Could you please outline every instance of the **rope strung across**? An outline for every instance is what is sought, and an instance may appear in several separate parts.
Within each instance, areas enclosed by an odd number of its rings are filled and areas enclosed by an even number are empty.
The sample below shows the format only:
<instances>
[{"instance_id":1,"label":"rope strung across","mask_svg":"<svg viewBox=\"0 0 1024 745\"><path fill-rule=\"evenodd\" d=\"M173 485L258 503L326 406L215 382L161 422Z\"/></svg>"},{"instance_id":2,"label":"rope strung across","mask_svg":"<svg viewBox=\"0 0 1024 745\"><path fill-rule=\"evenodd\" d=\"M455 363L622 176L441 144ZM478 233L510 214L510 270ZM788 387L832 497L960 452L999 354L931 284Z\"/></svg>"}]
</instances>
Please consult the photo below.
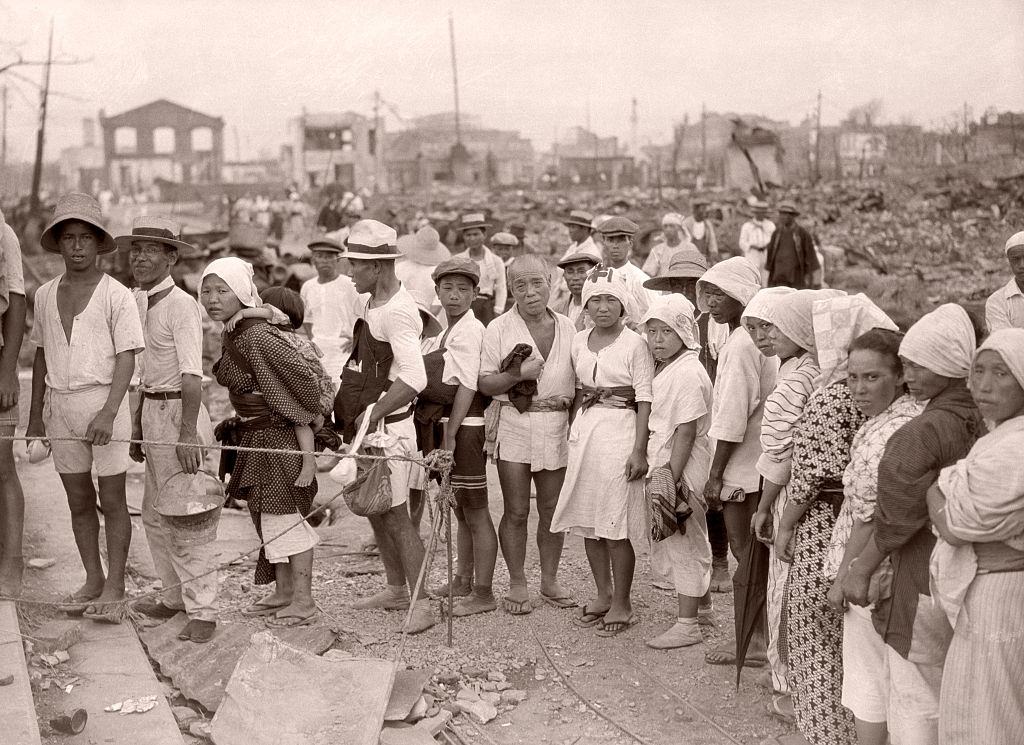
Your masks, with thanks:
<instances>
[{"instance_id":1,"label":"rope strung across","mask_svg":"<svg viewBox=\"0 0 1024 745\"><path fill-rule=\"evenodd\" d=\"M454 461L452 451L434 450L424 458L409 456L381 456L358 453L320 453L308 451L221 445L197 445L193 443L139 439L122 439L112 438L109 442L173 447L182 446L213 450L227 450L295 455L309 455L336 458L357 458L361 460L405 461L420 466L429 474L439 474L440 486L435 497L436 507L433 511L431 534L426 557L421 567L402 632L403 637L395 659L401 659L410 616L421 591L427 569L431 562L446 509L454 505L451 477ZM255 554L308 519L324 511L345 493L343 487L323 503L274 536L263 540L253 548L229 559L204 573L172 586L152 590L133 597L115 601L106 601L102 604L123 620L131 616L130 606L141 600L157 596L165 591L182 587L188 582L205 577ZM0 595L0 599L25 604L60 608L66 603L52 599L33 599ZM39 439L67 442L90 442L89 438L67 437L38 438L14 435L0 435L0 441L30 441Z\"/></svg>"}]
</instances>

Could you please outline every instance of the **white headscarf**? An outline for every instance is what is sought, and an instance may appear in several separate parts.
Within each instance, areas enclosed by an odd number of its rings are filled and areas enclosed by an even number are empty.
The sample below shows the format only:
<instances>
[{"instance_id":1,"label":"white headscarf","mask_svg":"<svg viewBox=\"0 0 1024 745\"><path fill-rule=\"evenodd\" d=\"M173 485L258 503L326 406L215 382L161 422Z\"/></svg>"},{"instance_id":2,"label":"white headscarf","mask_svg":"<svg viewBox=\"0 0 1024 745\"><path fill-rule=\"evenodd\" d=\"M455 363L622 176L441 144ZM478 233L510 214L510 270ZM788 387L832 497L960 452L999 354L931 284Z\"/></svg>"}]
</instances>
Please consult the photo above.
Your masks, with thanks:
<instances>
[{"instance_id":1,"label":"white headscarf","mask_svg":"<svg viewBox=\"0 0 1024 745\"><path fill-rule=\"evenodd\" d=\"M967 378L971 369L975 353L976 339L973 325L965 309L956 304L947 303L926 314L908 330L900 346L899 354L937 374L948 378L961 379Z\"/></svg>"},{"instance_id":2,"label":"white headscarf","mask_svg":"<svg viewBox=\"0 0 1024 745\"><path fill-rule=\"evenodd\" d=\"M898 332L898 326L865 295L861 293L854 295L842 295L815 301L813 305L812 318L815 349L821 373L815 381L816 386L820 389L846 378L850 343L855 339L873 328L881 328Z\"/></svg>"},{"instance_id":3,"label":"white headscarf","mask_svg":"<svg viewBox=\"0 0 1024 745\"><path fill-rule=\"evenodd\" d=\"M990 350L998 353L1020 386L1024 389L1024 329L1018 328L1007 328L998 330L989 335L975 353L975 360L982 351Z\"/></svg>"},{"instance_id":4,"label":"white headscarf","mask_svg":"<svg viewBox=\"0 0 1024 745\"><path fill-rule=\"evenodd\" d=\"M624 317L635 320L636 316L636 310L630 291L625 282L625 275L615 268L602 268L591 271L584 283L581 295L582 306L586 307L587 301L592 297L600 295L609 295L616 298L622 304Z\"/></svg>"},{"instance_id":5,"label":"white headscarf","mask_svg":"<svg viewBox=\"0 0 1024 745\"><path fill-rule=\"evenodd\" d=\"M739 302L745 307L761 288L760 272L746 257L733 257L713 265L697 282L697 306L703 312L707 312L709 308L704 295L704 288L707 283L717 287L723 292Z\"/></svg>"},{"instance_id":6,"label":"white headscarf","mask_svg":"<svg viewBox=\"0 0 1024 745\"><path fill-rule=\"evenodd\" d=\"M669 295L661 296L654 300L641 320L645 325L649 320L657 319L668 325L680 338L686 348L693 350L700 350L699 332L694 313L694 306L682 294L674 293Z\"/></svg>"},{"instance_id":7,"label":"white headscarf","mask_svg":"<svg viewBox=\"0 0 1024 745\"><path fill-rule=\"evenodd\" d=\"M813 318L815 303L827 299L846 295L844 291L829 289L823 290L799 290L786 295L779 299L770 307L769 316L762 319L774 324L778 331L803 349L813 352L816 348Z\"/></svg>"},{"instance_id":8,"label":"white headscarf","mask_svg":"<svg viewBox=\"0 0 1024 745\"><path fill-rule=\"evenodd\" d=\"M202 280L211 275L215 275L225 282L233 292L244 307L260 307L262 303L256 286L254 282L254 270L251 264L237 257L223 257L212 261L203 271Z\"/></svg>"},{"instance_id":9,"label":"white headscarf","mask_svg":"<svg viewBox=\"0 0 1024 745\"><path fill-rule=\"evenodd\" d=\"M781 298L797 292L794 288L781 286L762 289L755 295L747 305L742 315L742 320L749 318L755 318L763 321L772 322L772 315Z\"/></svg>"}]
</instances>

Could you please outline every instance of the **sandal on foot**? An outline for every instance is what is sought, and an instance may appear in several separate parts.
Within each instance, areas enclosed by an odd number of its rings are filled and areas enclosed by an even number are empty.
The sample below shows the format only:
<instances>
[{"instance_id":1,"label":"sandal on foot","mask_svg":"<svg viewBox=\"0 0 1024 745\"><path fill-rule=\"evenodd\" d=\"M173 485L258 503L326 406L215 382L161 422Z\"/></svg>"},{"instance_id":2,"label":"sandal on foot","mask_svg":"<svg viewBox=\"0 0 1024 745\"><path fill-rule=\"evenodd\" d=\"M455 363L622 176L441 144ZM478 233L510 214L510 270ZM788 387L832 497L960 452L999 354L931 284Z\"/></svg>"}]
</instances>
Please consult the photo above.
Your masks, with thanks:
<instances>
[{"instance_id":1,"label":"sandal on foot","mask_svg":"<svg viewBox=\"0 0 1024 745\"><path fill-rule=\"evenodd\" d=\"M615 621L609 622L602 619L599 623L599 627L595 634L601 637L612 637L622 633L639 623L639 619L635 615L631 615L626 621Z\"/></svg>"},{"instance_id":2,"label":"sandal on foot","mask_svg":"<svg viewBox=\"0 0 1024 745\"><path fill-rule=\"evenodd\" d=\"M591 611L586 603L573 618L573 623L579 627L584 628L589 628L597 625L601 623L608 610L598 611Z\"/></svg>"},{"instance_id":3,"label":"sandal on foot","mask_svg":"<svg viewBox=\"0 0 1024 745\"><path fill-rule=\"evenodd\" d=\"M512 615L526 615L531 613L533 609L531 600L528 598L524 600L516 600L507 596L502 599L502 606L505 611Z\"/></svg>"},{"instance_id":4,"label":"sandal on foot","mask_svg":"<svg viewBox=\"0 0 1024 745\"><path fill-rule=\"evenodd\" d=\"M241 615L245 617L258 617L276 614L277 611L285 607L287 607L288 603L278 604L269 604L261 600L254 603L241 611Z\"/></svg>"},{"instance_id":5,"label":"sandal on foot","mask_svg":"<svg viewBox=\"0 0 1024 745\"><path fill-rule=\"evenodd\" d=\"M708 651L705 656L705 660L707 664L718 665L728 665L735 666L736 662L735 647L730 647L724 646L713 650ZM764 667L767 663L767 659L762 655L755 653L748 654L744 661L744 667L759 668Z\"/></svg>"},{"instance_id":6,"label":"sandal on foot","mask_svg":"<svg viewBox=\"0 0 1024 745\"><path fill-rule=\"evenodd\" d=\"M113 625L117 625L121 623L124 618L124 614L123 609L114 608L109 610L100 610L101 607L112 605L109 603L90 603L82 613L82 617L90 620Z\"/></svg>"},{"instance_id":7,"label":"sandal on foot","mask_svg":"<svg viewBox=\"0 0 1024 745\"><path fill-rule=\"evenodd\" d=\"M319 612L315 610L307 615L301 616L290 615L284 616L270 616L266 618L265 623L268 627L277 628L292 628L312 625L318 618Z\"/></svg>"},{"instance_id":8,"label":"sandal on foot","mask_svg":"<svg viewBox=\"0 0 1024 745\"><path fill-rule=\"evenodd\" d=\"M473 589L472 582L456 576L452 584L452 597L466 597L470 595ZM430 590L428 594L432 597L440 599L447 598L449 593L449 586L447 583L437 588Z\"/></svg>"},{"instance_id":9,"label":"sandal on foot","mask_svg":"<svg viewBox=\"0 0 1024 745\"><path fill-rule=\"evenodd\" d=\"M577 601L570 597L556 597L547 595L541 592L540 595L544 603L558 609L568 609L577 607L578 605Z\"/></svg>"}]
</instances>

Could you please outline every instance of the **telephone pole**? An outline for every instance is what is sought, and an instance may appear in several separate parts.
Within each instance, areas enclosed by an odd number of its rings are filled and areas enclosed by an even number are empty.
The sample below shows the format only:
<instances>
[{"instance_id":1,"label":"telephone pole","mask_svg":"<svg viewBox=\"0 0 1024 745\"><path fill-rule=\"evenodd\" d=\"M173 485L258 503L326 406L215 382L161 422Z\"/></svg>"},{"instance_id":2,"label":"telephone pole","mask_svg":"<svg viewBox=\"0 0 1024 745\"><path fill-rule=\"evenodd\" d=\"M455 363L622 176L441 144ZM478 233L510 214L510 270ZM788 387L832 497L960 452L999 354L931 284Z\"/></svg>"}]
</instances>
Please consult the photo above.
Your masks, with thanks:
<instances>
[{"instance_id":1,"label":"telephone pole","mask_svg":"<svg viewBox=\"0 0 1024 745\"><path fill-rule=\"evenodd\" d=\"M382 190L381 183L381 171L383 140L383 134L381 130L381 119L380 114L381 98L379 90L375 90L373 111L374 115L374 150L373 148L375 177L374 178L374 191L378 192Z\"/></svg>"},{"instance_id":2,"label":"telephone pole","mask_svg":"<svg viewBox=\"0 0 1024 745\"><path fill-rule=\"evenodd\" d=\"M963 128L961 142L963 163L968 163L968 150L969 128L969 111L967 102L964 102L963 109Z\"/></svg>"},{"instance_id":3,"label":"telephone pole","mask_svg":"<svg viewBox=\"0 0 1024 745\"><path fill-rule=\"evenodd\" d=\"M38 212L40 205L39 194L42 172L46 122L52 60L53 20L51 19L49 36L47 60L44 70L44 80L41 92L40 118L37 133L36 154L33 172L30 200L30 213L34 214Z\"/></svg>"},{"instance_id":4,"label":"telephone pole","mask_svg":"<svg viewBox=\"0 0 1024 745\"><path fill-rule=\"evenodd\" d=\"M701 119L701 173L702 177L706 178L707 162L707 148L706 125L707 114L706 109L706 105L702 102Z\"/></svg>"},{"instance_id":5,"label":"telephone pole","mask_svg":"<svg viewBox=\"0 0 1024 745\"><path fill-rule=\"evenodd\" d=\"M455 116L456 144L461 144L461 130L458 83L456 53L453 16L450 12L449 17L450 44L453 78Z\"/></svg>"},{"instance_id":6,"label":"telephone pole","mask_svg":"<svg viewBox=\"0 0 1024 745\"><path fill-rule=\"evenodd\" d=\"M0 171L6 167L7 143L7 115L8 105L7 96L8 90L5 84L0 90L0 94L2 94L2 139L0 139Z\"/></svg>"},{"instance_id":7,"label":"telephone pole","mask_svg":"<svg viewBox=\"0 0 1024 745\"><path fill-rule=\"evenodd\" d=\"M816 119L815 128L815 147L814 180L816 184L820 180L821 176L820 156L821 148L821 123L822 101L822 94L819 88L817 95Z\"/></svg>"},{"instance_id":8,"label":"telephone pole","mask_svg":"<svg viewBox=\"0 0 1024 745\"><path fill-rule=\"evenodd\" d=\"M631 122L631 143L632 155L635 159L639 156L638 147L638 119L637 100L634 96L632 99Z\"/></svg>"}]
</instances>

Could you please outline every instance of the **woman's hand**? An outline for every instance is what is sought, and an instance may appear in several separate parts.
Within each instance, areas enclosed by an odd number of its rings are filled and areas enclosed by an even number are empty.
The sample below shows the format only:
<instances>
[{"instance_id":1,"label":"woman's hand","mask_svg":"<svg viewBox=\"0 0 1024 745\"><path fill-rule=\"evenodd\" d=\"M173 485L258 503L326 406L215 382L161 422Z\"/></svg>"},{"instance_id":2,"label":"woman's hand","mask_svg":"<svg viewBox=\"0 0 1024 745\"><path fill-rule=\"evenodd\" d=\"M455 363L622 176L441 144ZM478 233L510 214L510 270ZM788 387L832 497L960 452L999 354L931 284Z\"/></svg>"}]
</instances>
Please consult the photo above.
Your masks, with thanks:
<instances>
[{"instance_id":1,"label":"woman's hand","mask_svg":"<svg viewBox=\"0 0 1024 745\"><path fill-rule=\"evenodd\" d=\"M837 614L843 614L847 609L847 605L843 590L841 577L837 577L828 591L827 598L829 605Z\"/></svg>"},{"instance_id":2,"label":"woman's hand","mask_svg":"<svg viewBox=\"0 0 1024 745\"><path fill-rule=\"evenodd\" d=\"M634 481L643 478L646 474L648 470L648 466L645 453L638 451L633 451L627 460L625 468L625 473L628 481Z\"/></svg>"},{"instance_id":3,"label":"woman's hand","mask_svg":"<svg viewBox=\"0 0 1024 745\"><path fill-rule=\"evenodd\" d=\"M752 517L751 522L751 531L757 540L770 547L773 543L774 538L773 533L772 515L770 511L758 509Z\"/></svg>"},{"instance_id":4,"label":"woman's hand","mask_svg":"<svg viewBox=\"0 0 1024 745\"><path fill-rule=\"evenodd\" d=\"M781 525L775 539L774 546L777 558L786 563L792 563L793 557L794 530L792 526Z\"/></svg>"}]
</instances>

